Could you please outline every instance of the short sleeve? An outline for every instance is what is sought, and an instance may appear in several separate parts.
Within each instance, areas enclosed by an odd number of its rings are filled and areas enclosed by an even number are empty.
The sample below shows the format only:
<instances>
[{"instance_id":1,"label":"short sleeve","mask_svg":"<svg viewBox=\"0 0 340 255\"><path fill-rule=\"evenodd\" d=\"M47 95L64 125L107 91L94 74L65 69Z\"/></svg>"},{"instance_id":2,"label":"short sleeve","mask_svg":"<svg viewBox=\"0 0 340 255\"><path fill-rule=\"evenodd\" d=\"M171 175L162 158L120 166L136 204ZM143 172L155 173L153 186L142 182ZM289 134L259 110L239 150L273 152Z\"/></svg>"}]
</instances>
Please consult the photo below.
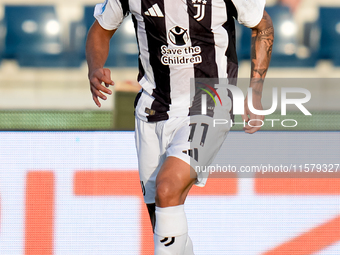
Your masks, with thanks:
<instances>
[{"instance_id":1,"label":"short sleeve","mask_svg":"<svg viewBox=\"0 0 340 255\"><path fill-rule=\"evenodd\" d=\"M265 5L266 4L266 0L232 0L233 3L237 11L237 19L239 23L244 25L245 26L250 28L254 27L259 24L259 23L262 19Z\"/></svg>"},{"instance_id":2,"label":"short sleeve","mask_svg":"<svg viewBox=\"0 0 340 255\"><path fill-rule=\"evenodd\" d=\"M113 30L118 28L122 22L126 14L126 12L124 13L120 0L107 0L103 3L95 5L94 16L102 27L107 30Z\"/></svg>"}]
</instances>

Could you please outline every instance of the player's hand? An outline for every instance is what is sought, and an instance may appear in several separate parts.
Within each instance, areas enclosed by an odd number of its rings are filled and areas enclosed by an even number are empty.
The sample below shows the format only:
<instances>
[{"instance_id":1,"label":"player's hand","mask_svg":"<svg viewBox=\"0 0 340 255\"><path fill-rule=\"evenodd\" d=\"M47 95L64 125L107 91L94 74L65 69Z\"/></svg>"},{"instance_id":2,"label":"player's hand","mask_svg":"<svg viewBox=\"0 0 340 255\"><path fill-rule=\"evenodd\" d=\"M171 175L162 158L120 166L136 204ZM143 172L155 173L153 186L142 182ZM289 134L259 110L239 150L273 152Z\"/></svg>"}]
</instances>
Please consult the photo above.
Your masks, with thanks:
<instances>
[{"instance_id":1,"label":"player's hand","mask_svg":"<svg viewBox=\"0 0 340 255\"><path fill-rule=\"evenodd\" d=\"M98 97L104 100L108 99L107 98L102 92L107 93L105 94L111 95L112 91L107 88L111 85L114 85L114 83L111 79L111 73L109 69L103 68L99 68L89 73L90 88L94 102L99 107L101 107L101 103L99 101ZM104 87L102 84L103 82L105 85Z\"/></svg>"},{"instance_id":2,"label":"player's hand","mask_svg":"<svg viewBox=\"0 0 340 255\"><path fill-rule=\"evenodd\" d=\"M248 95L245 99L244 103L245 113L242 117L243 120L248 123L243 129L246 133L252 134L259 130L263 124L264 116L262 115L258 115L254 114L249 110L248 103ZM253 94L252 98L253 100L253 105L255 109L259 110L263 110L262 104L261 101L261 96L259 95ZM249 123L250 119L254 121L251 121L250 126Z\"/></svg>"}]
</instances>

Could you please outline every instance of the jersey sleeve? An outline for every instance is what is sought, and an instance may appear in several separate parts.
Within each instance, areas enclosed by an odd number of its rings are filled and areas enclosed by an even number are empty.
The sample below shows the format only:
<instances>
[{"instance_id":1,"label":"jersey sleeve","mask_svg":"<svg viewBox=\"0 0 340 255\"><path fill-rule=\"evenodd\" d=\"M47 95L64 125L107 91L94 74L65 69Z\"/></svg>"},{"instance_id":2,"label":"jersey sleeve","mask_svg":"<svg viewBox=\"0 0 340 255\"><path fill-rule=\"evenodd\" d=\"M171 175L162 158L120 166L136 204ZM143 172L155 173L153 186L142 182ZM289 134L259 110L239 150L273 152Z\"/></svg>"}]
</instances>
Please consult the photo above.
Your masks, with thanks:
<instances>
[{"instance_id":1,"label":"jersey sleeve","mask_svg":"<svg viewBox=\"0 0 340 255\"><path fill-rule=\"evenodd\" d=\"M120 1L121 0L107 0L103 3L95 5L94 16L102 27L107 30L113 30L118 28L128 13L123 7Z\"/></svg>"},{"instance_id":2,"label":"jersey sleeve","mask_svg":"<svg viewBox=\"0 0 340 255\"><path fill-rule=\"evenodd\" d=\"M266 0L232 0L237 12L237 19L239 23L245 25L245 26L250 28L254 27L259 24L263 16L264 9L266 2Z\"/></svg>"}]
</instances>

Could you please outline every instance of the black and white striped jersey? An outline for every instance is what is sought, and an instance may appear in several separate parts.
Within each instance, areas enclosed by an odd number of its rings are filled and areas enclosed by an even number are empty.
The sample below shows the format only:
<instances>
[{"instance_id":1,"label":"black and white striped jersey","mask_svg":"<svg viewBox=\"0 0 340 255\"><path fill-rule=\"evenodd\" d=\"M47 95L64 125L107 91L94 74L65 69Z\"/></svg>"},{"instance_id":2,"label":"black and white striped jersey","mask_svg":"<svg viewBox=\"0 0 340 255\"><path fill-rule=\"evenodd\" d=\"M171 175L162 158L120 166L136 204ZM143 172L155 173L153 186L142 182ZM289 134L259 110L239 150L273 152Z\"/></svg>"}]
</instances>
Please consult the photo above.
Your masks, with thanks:
<instances>
[{"instance_id":1,"label":"black and white striped jersey","mask_svg":"<svg viewBox=\"0 0 340 255\"><path fill-rule=\"evenodd\" d=\"M235 32L234 17L241 23L248 27L254 27L259 23L263 15L265 0L107 0L103 3L96 5L94 16L102 27L107 30L117 29L125 17L131 13L134 24L139 48L139 73L138 80L143 90L137 95L135 115L145 121L158 121L178 116L188 116L190 107L193 99L190 95L190 78L236 78L238 65L237 60L235 42Z\"/></svg>"}]
</instances>

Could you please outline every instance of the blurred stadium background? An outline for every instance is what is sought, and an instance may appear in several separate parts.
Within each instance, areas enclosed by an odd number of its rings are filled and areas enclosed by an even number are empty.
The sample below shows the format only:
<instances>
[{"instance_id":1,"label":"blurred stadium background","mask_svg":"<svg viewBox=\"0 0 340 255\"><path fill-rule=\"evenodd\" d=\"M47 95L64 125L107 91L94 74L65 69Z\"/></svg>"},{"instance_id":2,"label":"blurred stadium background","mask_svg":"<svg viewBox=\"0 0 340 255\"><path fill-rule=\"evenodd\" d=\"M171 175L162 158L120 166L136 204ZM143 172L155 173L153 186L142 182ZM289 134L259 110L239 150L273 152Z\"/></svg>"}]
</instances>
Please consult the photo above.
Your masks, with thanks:
<instances>
[{"instance_id":1,"label":"blurred stadium background","mask_svg":"<svg viewBox=\"0 0 340 255\"><path fill-rule=\"evenodd\" d=\"M84 51L86 34L94 20L93 9L96 1L88 0L65 1L41 0L26 1L14 0L2 0L0 6L0 128L4 130L133 130L133 98L140 86L136 83L137 69L137 49L132 22L128 17L112 39L110 53L106 66L112 69L112 78L116 81L115 94L104 103L101 109L97 109L92 100L87 79L87 70ZM276 34L271 67L268 73L268 78L340 78L340 3L336 0L324 0L280 1L267 0L267 10L273 20ZM338 114L340 107L337 100L340 89L336 81L329 85L322 82L309 88L314 98L321 93L327 104L318 102L310 107L317 109L312 113L323 122L333 124L316 126L308 122L298 127L305 130L337 130L334 119L339 120ZM249 77L250 69L250 29L237 25L237 45L240 69L239 76L243 78ZM270 85L266 91L271 95ZM328 117L334 121L328 122Z\"/></svg>"}]
</instances>

